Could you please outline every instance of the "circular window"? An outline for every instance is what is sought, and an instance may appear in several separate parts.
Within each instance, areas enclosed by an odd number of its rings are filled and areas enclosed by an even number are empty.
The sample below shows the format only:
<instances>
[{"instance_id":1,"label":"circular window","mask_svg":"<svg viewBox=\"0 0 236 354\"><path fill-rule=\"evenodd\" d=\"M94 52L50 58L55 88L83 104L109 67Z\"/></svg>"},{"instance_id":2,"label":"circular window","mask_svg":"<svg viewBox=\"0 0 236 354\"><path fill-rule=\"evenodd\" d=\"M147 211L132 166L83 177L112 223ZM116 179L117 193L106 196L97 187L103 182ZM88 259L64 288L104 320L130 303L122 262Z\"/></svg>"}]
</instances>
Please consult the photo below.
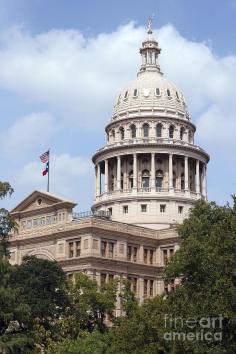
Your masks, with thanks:
<instances>
[{"instance_id":1,"label":"circular window","mask_svg":"<svg viewBox=\"0 0 236 354\"><path fill-rule=\"evenodd\" d=\"M42 203L42 199L40 198L39 197L37 201L38 205L41 205Z\"/></svg>"}]
</instances>

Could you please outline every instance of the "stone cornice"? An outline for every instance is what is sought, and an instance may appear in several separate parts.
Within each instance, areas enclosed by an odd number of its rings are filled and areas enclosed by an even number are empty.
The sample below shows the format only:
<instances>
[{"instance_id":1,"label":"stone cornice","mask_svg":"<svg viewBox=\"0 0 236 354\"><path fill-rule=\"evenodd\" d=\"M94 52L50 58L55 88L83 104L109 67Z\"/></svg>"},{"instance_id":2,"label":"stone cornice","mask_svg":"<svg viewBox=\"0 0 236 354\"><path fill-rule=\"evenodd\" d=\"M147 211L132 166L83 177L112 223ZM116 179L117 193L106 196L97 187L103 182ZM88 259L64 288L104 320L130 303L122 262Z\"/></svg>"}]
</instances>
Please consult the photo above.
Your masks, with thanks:
<instances>
[{"instance_id":1,"label":"stone cornice","mask_svg":"<svg viewBox=\"0 0 236 354\"><path fill-rule=\"evenodd\" d=\"M153 265L136 262L133 262L121 259L115 258L106 258L99 256L94 256L87 256L75 258L71 258L63 259L59 260L59 262L64 269L67 266L72 266L74 265L79 266L85 264L86 266L89 262L93 262L93 267L101 268L104 266L105 270L109 268L109 266L114 269L112 270L117 270L117 268L126 268L126 271L131 272L137 272L139 271L145 273L146 270L149 274L157 275L156 274L157 271L163 271L164 267L160 264L153 264Z\"/></svg>"},{"instance_id":2,"label":"stone cornice","mask_svg":"<svg viewBox=\"0 0 236 354\"><path fill-rule=\"evenodd\" d=\"M30 244L52 240L70 238L68 237L78 236L85 233L100 233L103 235L108 234L115 237L135 238L144 242L148 239L152 242L152 240L171 239L176 239L178 236L177 232L173 229L159 230L155 230L114 221L98 219L99 218L87 218L89 219L74 220L71 222L60 225L46 226L37 228L22 232L17 235L11 235L10 238L11 246L14 246L18 244Z\"/></svg>"},{"instance_id":3,"label":"stone cornice","mask_svg":"<svg viewBox=\"0 0 236 354\"><path fill-rule=\"evenodd\" d=\"M145 143L124 144L123 145L119 144L111 146L108 145L99 151L98 151L93 155L92 160L94 164L98 162L105 160L103 159L114 157L118 155L124 155L136 153L153 153L151 152L160 153L170 153L178 155L178 154L195 158L199 158L202 162L207 163L210 159L209 155L201 148L197 146L193 145L191 146L186 144L180 145L182 144L161 144L150 142Z\"/></svg>"}]
</instances>

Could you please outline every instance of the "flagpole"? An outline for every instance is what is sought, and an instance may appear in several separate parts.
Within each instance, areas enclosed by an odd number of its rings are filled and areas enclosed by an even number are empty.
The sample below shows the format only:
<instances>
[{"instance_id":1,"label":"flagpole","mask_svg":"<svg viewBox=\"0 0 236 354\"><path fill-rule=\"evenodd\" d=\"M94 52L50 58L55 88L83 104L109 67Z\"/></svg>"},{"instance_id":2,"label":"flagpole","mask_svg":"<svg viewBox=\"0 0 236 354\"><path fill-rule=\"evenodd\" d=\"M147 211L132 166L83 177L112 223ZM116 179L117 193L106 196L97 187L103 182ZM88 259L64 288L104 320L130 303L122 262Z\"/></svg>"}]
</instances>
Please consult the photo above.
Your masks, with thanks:
<instances>
[{"instance_id":1,"label":"flagpole","mask_svg":"<svg viewBox=\"0 0 236 354\"><path fill-rule=\"evenodd\" d=\"M50 149L48 149L49 154L48 157L49 158L48 161L48 173L47 188L47 192L49 192L49 186L50 176L49 178L50 172Z\"/></svg>"}]
</instances>

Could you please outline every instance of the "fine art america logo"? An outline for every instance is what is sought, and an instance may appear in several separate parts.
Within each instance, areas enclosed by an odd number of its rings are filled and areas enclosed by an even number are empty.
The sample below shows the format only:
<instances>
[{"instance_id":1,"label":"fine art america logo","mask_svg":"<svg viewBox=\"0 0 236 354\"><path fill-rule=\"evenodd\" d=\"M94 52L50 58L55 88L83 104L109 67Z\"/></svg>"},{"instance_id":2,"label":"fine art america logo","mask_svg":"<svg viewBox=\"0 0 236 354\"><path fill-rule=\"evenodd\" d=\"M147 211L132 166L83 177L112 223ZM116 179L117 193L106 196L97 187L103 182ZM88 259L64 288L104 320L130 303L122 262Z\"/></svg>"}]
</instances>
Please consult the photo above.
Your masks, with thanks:
<instances>
[{"instance_id":1,"label":"fine art america logo","mask_svg":"<svg viewBox=\"0 0 236 354\"><path fill-rule=\"evenodd\" d=\"M173 317L172 314L165 314L165 325L166 331L164 334L164 339L167 341L205 341L209 342L222 341L222 332L223 322L224 316L220 315L216 317L209 317L195 318L193 317L184 319L181 317Z\"/></svg>"}]
</instances>

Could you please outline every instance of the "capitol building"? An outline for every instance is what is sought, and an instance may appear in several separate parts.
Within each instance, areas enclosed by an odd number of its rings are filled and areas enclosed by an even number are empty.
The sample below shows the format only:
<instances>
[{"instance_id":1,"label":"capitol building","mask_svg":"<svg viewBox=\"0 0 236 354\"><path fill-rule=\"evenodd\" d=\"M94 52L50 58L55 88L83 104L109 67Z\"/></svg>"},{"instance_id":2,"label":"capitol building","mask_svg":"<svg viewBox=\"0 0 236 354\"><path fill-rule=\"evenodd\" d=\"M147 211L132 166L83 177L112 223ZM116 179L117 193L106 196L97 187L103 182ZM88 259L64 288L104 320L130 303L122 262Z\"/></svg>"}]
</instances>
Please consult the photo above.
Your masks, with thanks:
<instances>
[{"instance_id":1,"label":"capitol building","mask_svg":"<svg viewBox=\"0 0 236 354\"><path fill-rule=\"evenodd\" d=\"M161 50L149 24L147 34L140 48L141 66L136 79L129 83L120 93L116 99L112 116L105 129L107 140L106 145L97 150L92 158L95 168L95 194L91 212L77 214L72 211L76 203L46 192L34 191L12 210L11 214L19 225L18 231L11 235L11 264L20 264L24 256L31 255L46 259L58 261L69 278L73 278L75 273L83 271L101 284L116 279L129 278L133 292L140 301L171 290L176 284L164 284L162 277L163 269L168 260L179 247L180 241L175 227L188 216L189 210L197 200L207 198L207 181L206 174L209 155L200 147L194 144L195 127L191 120L183 94L176 86L165 78L158 63ZM117 315L121 314L121 307L117 304Z\"/></svg>"}]
</instances>

